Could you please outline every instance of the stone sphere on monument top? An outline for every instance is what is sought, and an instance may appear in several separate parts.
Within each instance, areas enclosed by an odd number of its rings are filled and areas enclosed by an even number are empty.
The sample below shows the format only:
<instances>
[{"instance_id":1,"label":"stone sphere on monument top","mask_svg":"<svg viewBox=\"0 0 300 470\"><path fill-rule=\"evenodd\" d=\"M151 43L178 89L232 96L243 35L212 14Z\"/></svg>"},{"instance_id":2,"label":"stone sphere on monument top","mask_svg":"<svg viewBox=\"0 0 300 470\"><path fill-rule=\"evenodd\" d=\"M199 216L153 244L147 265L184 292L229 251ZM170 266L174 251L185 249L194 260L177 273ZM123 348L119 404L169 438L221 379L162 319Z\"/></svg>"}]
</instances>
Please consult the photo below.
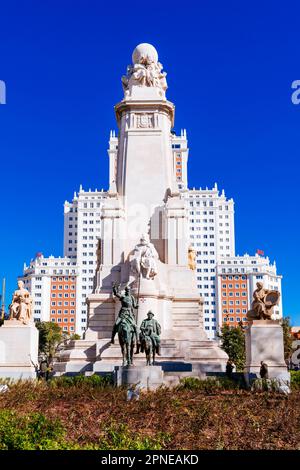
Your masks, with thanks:
<instances>
[{"instance_id":1,"label":"stone sphere on monument top","mask_svg":"<svg viewBox=\"0 0 300 470\"><path fill-rule=\"evenodd\" d=\"M145 43L140 43L134 50L132 56L132 60L133 64L135 64L139 63L141 58L147 56L156 63L158 60L158 54L155 48L151 44Z\"/></svg>"}]
</instances>

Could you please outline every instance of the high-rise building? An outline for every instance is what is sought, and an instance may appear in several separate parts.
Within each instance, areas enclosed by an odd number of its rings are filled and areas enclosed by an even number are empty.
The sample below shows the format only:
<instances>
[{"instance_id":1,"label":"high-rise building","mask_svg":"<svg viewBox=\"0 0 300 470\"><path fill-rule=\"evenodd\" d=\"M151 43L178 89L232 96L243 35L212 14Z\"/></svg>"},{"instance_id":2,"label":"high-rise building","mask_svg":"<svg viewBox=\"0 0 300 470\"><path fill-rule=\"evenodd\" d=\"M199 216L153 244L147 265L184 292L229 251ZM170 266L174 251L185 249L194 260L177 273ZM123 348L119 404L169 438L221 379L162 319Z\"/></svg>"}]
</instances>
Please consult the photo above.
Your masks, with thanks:
<instances>
[{"instance_id":1,"label":"high-rise building","mask_svg":"<svg viewBox=\"0 0 300 470\"><path fill-rule=\"evenodd\" d=\"M45 258L41 255L30 262L29 266L25 265L23 275L19 278L24 281L25 288L29 290L33 298L33 313L35 321L51 321L60 325L64 331L71 333L75 333L77 324L80 324L80 319L76 314L78 269L75 261L68 258L56 258L52 256Z\"/></svg>"},{"instance_id":2,"label":"high-rise building","mask_svg":"<svg viewBox=\"0 0 300 470\"><path fill-rule=\"evenodd\" d=\"M216 268L219 257L234 256L235 250L234 227L234 203L232 199L227 199L224 192L219 192L216 183L213 189L195 189L189 190L185 193L188 200L189 210L189 219L190 241L196 252L196 262L197 286L204 303L203 312L204 328L209 338L213 339L216 335L218 327L217 320L217 279Z\"/></svg>"}]
</instances>

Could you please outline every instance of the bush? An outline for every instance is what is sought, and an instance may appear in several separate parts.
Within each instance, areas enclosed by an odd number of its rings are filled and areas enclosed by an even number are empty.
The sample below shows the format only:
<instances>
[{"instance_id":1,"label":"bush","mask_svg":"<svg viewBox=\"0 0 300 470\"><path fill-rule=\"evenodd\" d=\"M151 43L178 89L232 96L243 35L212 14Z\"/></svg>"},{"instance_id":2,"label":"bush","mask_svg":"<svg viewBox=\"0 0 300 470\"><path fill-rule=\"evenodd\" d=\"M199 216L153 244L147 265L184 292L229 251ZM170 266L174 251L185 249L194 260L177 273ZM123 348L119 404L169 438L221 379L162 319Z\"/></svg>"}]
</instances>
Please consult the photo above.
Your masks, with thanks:
<instances>
[{"instance_id":1,"label":"bush","mask_svg":"<svg viewBox=\"0 0 300 470\"><path fill-rule=\"evenodd\" d=\"M100 450L159 450L163 448L166 442L168 442L170 439L169 435L165 433L158 433L156 437L140 436L128 430L128 427L124 424L119 424L112 422L109 426L104 429L105 434L105 438L99 442L99 446L96 447Z\"/></svg>"},{"instance_id":2,"label":"bush","mask_svg":"<svg viewBox=\"0 0 300 470\"><path fill-rule=\"evenodd\" d=\"M63 428L59 420L52 421L48 419L41 413L33 413L23 416L16 415L16 412L9 410L0 410L0 450L34 450L57 449L65 448L65 443L64 439L65 433Z\"/></svg>"},{"instance_id":3,"label":"bush","mask_svg":"<svg viewBox=\"0 0 300 470\"><path fill-rule=\"evenodd\" d=\"M300 389L300 370L296 371L290 371L291 375L291 387L294 389Z\"/></svg>"},{"instance_id":4,"label":"bush","mask_svg":"<svg viewBox=\"0 0 300 470\"><path fill-rule=\"evenodd\" d=\"M212 393L224 390L230 390L239 388L239 384L230 379L226 377L209 377L205 379L201 379L197 377L187 377L180 381L179 389L198 390L204 391L206 393Z\"/></svg>"},{"instance_id":5,"label":"bush","mask_svg":"<svg viewBox=\"0 0 300 470\"><path fill-rule=\"evenodd\" d=\"M101 376L94 374L91 376L85 376L81 374L80 375L70 376L63 376L51 379L49 383L50 386L55 387L90 387L94 388L99 387L101 388L113 385L112 384L112 377L109 375L105 376Z\"/></svg>"}]
</instances>

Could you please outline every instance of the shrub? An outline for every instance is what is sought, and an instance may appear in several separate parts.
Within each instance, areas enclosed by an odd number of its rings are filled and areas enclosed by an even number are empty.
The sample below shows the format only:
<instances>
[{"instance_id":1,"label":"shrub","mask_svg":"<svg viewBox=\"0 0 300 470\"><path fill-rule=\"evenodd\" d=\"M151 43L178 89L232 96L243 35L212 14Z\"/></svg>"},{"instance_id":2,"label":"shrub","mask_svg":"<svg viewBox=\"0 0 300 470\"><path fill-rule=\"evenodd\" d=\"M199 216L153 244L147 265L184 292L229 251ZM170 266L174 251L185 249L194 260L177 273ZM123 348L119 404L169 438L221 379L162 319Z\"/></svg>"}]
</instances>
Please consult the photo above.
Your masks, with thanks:
<instances>
[{"instance_id":1,"label":"shrub","mask_svg":"<svg viewBox=\"0 0 300 470\"><path fill-rule=\"evenodd\" d=\"M186 377L180 381L179 389L200 390L206 393L211 393L226 390L239 389L240 385L234 381L226 377L209 377L205 379L201 379L197 377Z\"/></svg>"},{"instance_id":2,"label":"shrub","mask_svg":"<svg viewBox=\"0 0 300 470\"><path fill-rule=\"evenodd\" d=\"M55 387L90 387L94 388L98 387L103 388L112 385L112 377L109 375L105 376L101 376L94 374L91 376L85 376L82 374L78 375L72 376L63 376L52 379L49 383L50 386Z\"/></svg>"},{"instance_id":3,"label":"shrub","mask_svg":"<svg viewBox=\"0 0 300 470\"><path fill-rule=\"evenodd\" d=\"M132 432L128 428L125 424L118 424L113 422L104 429L105 436L99 443L98 449L101 450L161 450L170 439L169 435L165 433L159 433L154 437L142 436Z\"/></svg>"},{"instance_id":4,"label":"shrub","mask_svg":"<svg viewBox=\"0 0 300 470\"><path fill-rule=\"evenodd\" d=\"M291 387L294 389L300 389L300 370L296 371L290 371L291 375Z\"/></svg>"},{"instance_id":5,"label":"shrub","mask_svg":"<svg viewBox=\"0 0 300 470\"><path fill-rule=\"evenodd\" d=\"M33 413L23 416L19 416L16 412L9 410L0 410L0 450L34 450L57 449L61 449L67 447L64 440L65 432L59 420L52 421L48 419L41 413Z\"/></svg>"}]
</instances>

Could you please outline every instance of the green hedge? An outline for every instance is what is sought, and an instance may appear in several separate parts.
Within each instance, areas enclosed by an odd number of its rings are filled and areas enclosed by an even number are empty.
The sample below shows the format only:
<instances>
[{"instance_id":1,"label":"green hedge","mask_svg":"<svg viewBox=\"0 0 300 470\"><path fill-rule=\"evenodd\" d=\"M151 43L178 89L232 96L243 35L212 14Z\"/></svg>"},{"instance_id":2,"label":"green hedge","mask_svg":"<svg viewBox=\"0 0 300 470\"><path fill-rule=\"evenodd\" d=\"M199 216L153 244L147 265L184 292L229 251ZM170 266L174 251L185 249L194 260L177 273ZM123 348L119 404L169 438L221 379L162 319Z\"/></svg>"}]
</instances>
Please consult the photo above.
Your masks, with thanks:
<instances>
[{"instance_id":1,"label":"green hedge","mask_svg":"<svg viewBox=\"0 0 300 470\"><path fill-rule=\"evenodd\" d=\"M300 370L298 371L290 371L291 373L291 384L292 388L297 389L299 389L300 387Z\"/></svg>"},{"instance_id":2,"label":"green hedge","mask_svg":"<svg viewBox=\"0 0 300 470\"><path fill-rule=\"evenodd\" d=\"M216 392L224 390L229 390L236 389L240 388L240 384L226 377L209 377L205 379L201 379L197 377L186 377L180 381L179 389L200 390L209 393Z\"/></svg>"},{"instance_id":3,"label":"green hedge","mask_svg":"<svg viewBox=\"0 0 300 470\"><path fill-rule=\"evenodd\" d=\"M99 387L101 388L109 386L113 384L111 375L102 376L94 374L90 376L85 376L81 374L80 375L70 376L63 376L51 379L48 384L53 387L70 387L77 386Z\"/></svg>"}]
</instances>

